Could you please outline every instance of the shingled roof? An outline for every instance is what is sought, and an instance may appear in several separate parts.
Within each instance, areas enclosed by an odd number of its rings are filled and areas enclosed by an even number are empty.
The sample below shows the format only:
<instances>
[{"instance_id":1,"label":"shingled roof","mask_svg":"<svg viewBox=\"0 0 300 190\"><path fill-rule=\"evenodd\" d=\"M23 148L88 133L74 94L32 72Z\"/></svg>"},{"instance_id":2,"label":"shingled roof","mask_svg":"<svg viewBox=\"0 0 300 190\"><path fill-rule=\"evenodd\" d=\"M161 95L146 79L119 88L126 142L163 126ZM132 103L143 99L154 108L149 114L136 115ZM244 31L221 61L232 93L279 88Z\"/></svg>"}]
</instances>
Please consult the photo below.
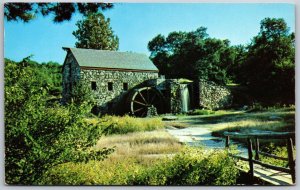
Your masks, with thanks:
<instances>
[{"instance_id":1,"label":"shingled roof","mask_svg":"<svg viewBox=\"0 0 300 190\"><path fill-rule=\"evenodd\" d=\"M86 67L100 68L119 69L141 70L154 71L158 71L157 67L153 64L151 60L144 54L128 52L122 52L103 50L86 49L76 48L69 48L63 47L64 50L69 50L74 56L80 67Z\"/></svg>"}]
</instances>

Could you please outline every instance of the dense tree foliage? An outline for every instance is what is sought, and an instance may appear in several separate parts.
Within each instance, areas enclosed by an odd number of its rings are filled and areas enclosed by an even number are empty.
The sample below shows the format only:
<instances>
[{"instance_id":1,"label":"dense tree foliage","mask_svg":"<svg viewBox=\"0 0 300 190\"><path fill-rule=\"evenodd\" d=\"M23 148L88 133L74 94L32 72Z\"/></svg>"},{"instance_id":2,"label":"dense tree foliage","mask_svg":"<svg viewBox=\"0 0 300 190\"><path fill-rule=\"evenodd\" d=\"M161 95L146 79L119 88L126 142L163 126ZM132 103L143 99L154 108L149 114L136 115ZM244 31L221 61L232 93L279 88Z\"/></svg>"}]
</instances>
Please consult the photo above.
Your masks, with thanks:
<instances>
[{"instance_id":1,"label":"dense tree foliage","mask_svg":"<svg viewBox=\"0 0 300 190\"><path fill-rule=\"evenodd\" d=\"M206 32L206 28L201 27L196 30L191 32L172 32L166 37L159 35L152 39L148 44L148 48L151 52L151 58L162 74L169 78L176 78L181 77L191 79L202 79L211 80L224 85L230 79L226 72L226 68L233 63L235 58L233 49L230 45L228 40L221 40L213 38L210 38Z\"/></svg>"},{"instance_id":2,"label":"dense tree foliage","mask_svg":"<svg viewBox=\"0 0 300 190\"><path fill-rule=\"evenodd\" d=\"M104 10L112 8L114 6L110 3L5 3L4 8L4 14L5 18L9 21L19 21L28 22L34 19L38 15L46 16L49 15L54 15L53 20L55 22L62 22L66 20L70 20L75 12L79 12L85 16L91 13L96 13L100 10Z\"/></svg>"},{"instance_id":3,"label":"dense tree foliage","mask_svg":"<svg viewBox=\"0 0 300 190\"><path fill-rule=\"evenodd\" d=\"M282 19L267 18L261 21L261 26L259 34L252 39L252 43L248 47L247 55L243 66L239 82L249 86L251 94L253 94L258 99L264 101L273 101L287 103L294 103L295 83L295 37L293 33L290 33L285 21Z\"/></svg>"},{"instance_id":4,"label":"dense tree foliage","mask_svg":"<svg viewBox=\"0 0 300 190\"><path fill-rule=\"evenodd\" d=\"M105 19L104 15L100 13L95 13L97 14L90 14L83 20L78 21L75 25L79 28L77 30L73 32L73 34L77 39L78 40L75 44L77 48L102 49L100 50L118 50L119 46L119 41L118 37L114 34L111 27L110 26L110 19Z\"/></svg>"},{"instance_id":5,"label":"dense tree foliage","mask_svg":"<svg viewBox=\"0 0 300 190\"><path fill-rule=\"evenodd\" d=\"M57 77L51 77L51 75L47 75L45 69L53 67L53 63L39 65L30 61L29 57L18 63L6 59L5 62L5 171L6 183L11 184L34 184L38 182L40 176L51 167L58 164L68 162L80 162L87 161L91 159L103 159L112 149L105 149L98 151L93 151L90 147L95 144L101 135L101 131L100 127L88 125L83 119L83 113L91 109L87 102L83 102L79 105L71 104L63 107L58 104L51 104L51 107L47 103L51 86L51 80Z\"/></svg>"},{"instance_id":6,"label":"dense tree foliage","mask_svg":"<svg viewBox=\"0 0 300 190\"><path fill-rule=\"evenodd\" d=\"M261 26L259 34L253 38L250 44L245 46L241 45L235 46L230 46L229 40L221 40L209 37L205 28L201 27L195 31L189 32L172 32L166 37L162 35L158 35L151 40L148 44L148 48L151 53L150 57L163 75L169 78L177 78L182 77L194 80L202 79L214 81L220 84L225 84L229 82L239 83L248 89L247 93L251 95L258 101L269 103L294 103L295 83L295 38L293 33L289 33L289 29L283 19L277 19L267 18L261 21Z\"/></svg>"}]
</instances>

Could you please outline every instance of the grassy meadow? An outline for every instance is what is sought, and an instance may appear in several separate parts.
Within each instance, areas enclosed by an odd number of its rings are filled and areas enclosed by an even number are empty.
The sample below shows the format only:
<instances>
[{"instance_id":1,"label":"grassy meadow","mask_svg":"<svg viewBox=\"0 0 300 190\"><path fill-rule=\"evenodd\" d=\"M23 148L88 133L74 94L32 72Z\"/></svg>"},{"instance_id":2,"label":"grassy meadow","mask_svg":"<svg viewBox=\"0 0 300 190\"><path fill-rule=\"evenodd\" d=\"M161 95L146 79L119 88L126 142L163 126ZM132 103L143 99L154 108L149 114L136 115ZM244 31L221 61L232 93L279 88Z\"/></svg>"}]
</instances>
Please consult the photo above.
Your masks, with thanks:
<instances>
[{"instance_id":1,"label":"grassy meadow","mask_svg":"<svg viewBox=\"0 0 300 190\"><path fill-rule=\"evenodd\" d=\"M228 111L228 113L219 115L217 114L213 116L207 117L201 119L205 120L206 124L212 123L216 124L213 129L213 136L221 136L225 131L234 132L249 132L254 130L263 131L286 132L295 132L295 106L290 107L276 108L270 107L272 108L266 108L262 110L253 110L233 112Z\"/></svg>"},{"instance_id":2,"label":"grassy meadow","mask_svg":"<svg viewBox=\"0 0 300 190\"><path fill-rule=\"evenodd\" d=\"M227 156L227 151L215 151L207 152L202 147L194 148L190 148L180 143L172 136L164 130L165 125L159 117L155 118L135 118L127 116L122 117L116 116L105 116L101 118L86 118L86 122L95 125L100 125L106 134L100 138L96 145L91 148L94 150L100 150L105 147L114 149L114 152L108 156L108 158L102 161L89 161L85 163L76 163L70 162L58 165L47 171L39 184L48 185L115 185L229 185L235 183L238 175L238 171L232 168L234 164L232 160ZM173 126L180 125L174 121Z\"/></svg>"},{"instance_id":3,"label":"grassy meadow","mask_svg":"<svg viewBox=\"0 0 300 190\"><path fill-rule=\"evenodd\" d=\"M75 163L71 162L58 165L47 171L40 184L73 185L187 185L231 185L236 183L238 179L239 173L234 166L234 161L227 154L226 150L205 151L204 147L191 148L179 142L165 130L165 126L172 126L179 130L190 126L181 120L187 116L180 115L178 121L171 121L163 122L161 117L149 118L135 118L128 116L105 116L100 118L94 117L85 119L86 122L93 125L100 125L105 135L100 138L96 145L91 148L94 150L100 150L105 147L114 149L113 153L109 155L107 159L100 161L95 160L84 163ZM197 111L199 117L193 120L197 125L205 127L213 126L212 131L212 135L222 137L223 131L234 131L245 132L253 130L294 131L294 126L295 122L294 117L295 111L294 107L286 107L282 108L266 108L259 110L250 109L247 111L224 110L216 111ZM263 148L268 152L281 156L286 157L286 148L269 144ZM262 161L282 166L287 164L283 161L274 160L262 157Z\"/></svg>"}]
</instances>

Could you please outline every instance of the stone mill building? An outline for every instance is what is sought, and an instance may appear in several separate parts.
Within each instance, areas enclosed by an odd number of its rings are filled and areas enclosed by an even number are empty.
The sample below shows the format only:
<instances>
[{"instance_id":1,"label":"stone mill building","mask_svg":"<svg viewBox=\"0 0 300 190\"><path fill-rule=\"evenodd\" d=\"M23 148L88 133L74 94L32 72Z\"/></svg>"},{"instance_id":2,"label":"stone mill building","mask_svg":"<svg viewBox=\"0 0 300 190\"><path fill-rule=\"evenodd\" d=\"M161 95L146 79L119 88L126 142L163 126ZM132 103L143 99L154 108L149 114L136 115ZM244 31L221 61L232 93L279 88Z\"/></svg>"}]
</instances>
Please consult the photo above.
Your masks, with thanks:
<instances>
[{"instance_id":1,"label":"stone mill building","mask_svg":"<svg viewBox=\"0 0 300 190\"><path fill-rule=\"evenodd\" d=\"M146 55L137 53L87 49L73 48L68 48L64 47L67 53L63 66L62 74L63 76L63 87L62 102L66 102L70 100L71 96L71 92L79 82L91 89L96 101L93 112L104 114L128 114L136 116L143 117L155 114L170 113L177 113L186 112L191 109L201 106L201 102L212 102L208 100L211 96L210 93L218 92L220 94L221 90L217 87L209 88L208 92L205 91L207 85L201 85L201 82L195 82L187 80L177 79L164 79L164 77L159 75L158 69ZM206 97L206 101L200 101L201 97ZM229 96L226 90L223 89L225 96ZM220 102L224 102L224 98L221 98Z\"/></svg>"}]
</instances>

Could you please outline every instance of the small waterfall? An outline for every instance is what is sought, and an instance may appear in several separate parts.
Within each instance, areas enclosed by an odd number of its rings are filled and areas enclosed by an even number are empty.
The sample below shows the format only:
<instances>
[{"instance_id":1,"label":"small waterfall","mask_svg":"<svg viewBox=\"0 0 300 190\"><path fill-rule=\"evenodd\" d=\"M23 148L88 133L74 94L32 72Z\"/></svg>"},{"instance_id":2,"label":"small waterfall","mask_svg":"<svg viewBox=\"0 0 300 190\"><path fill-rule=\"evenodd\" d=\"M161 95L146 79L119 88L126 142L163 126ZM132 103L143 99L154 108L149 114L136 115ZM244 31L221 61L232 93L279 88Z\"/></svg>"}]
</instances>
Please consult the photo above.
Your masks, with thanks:
<instances>
[{"instance_id":1,"label":"small waterfall","mask_svg":"<svg viewBox=\"0 0 300 190\"><path fill-rule=\"evenodd\" d=\"M190 108L190 98L188 86L187 84L180 84L181 97L182 107L182 112L188 112Z\"/></svg>"}]
</instances>

